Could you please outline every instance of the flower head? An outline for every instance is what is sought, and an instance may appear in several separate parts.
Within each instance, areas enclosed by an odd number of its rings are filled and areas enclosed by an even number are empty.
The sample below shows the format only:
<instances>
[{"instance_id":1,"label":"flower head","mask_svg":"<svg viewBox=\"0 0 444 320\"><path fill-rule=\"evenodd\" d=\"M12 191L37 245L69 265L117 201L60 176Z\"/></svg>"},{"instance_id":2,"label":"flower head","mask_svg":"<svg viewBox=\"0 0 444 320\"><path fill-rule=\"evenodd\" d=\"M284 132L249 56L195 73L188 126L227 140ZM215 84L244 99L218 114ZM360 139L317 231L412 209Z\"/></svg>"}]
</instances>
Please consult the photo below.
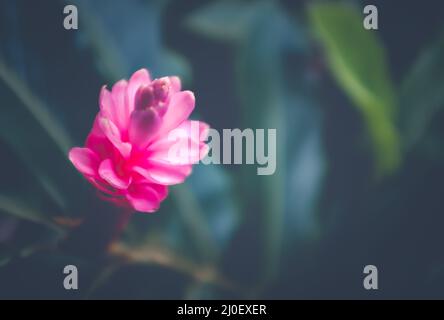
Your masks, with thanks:
<instances>
[{"instance_id":1,"label":"flower head","mask_svg":"<svg viewBox=\"0 0 444 320\"><path fill-rule=\"evenodd\" d=\"M99 101L100 110L96 117L91 131L86 139L85 148L75 147L69 151L69 159L88 181L98 188L107 199L117 204L129 206L140 212L153 212L157 210L161 202L167 197L169 185L182 183L191 172L193 164L205 156L208 150L204 142L209 128L204 122L187 120L195 106L195 99L192 91L182 91L179 77L168 77L152 80L146 68L133 73L129 81L121 80L114 84L110 92L105 85L101 90Z\"/></svg>"}]
</instances>

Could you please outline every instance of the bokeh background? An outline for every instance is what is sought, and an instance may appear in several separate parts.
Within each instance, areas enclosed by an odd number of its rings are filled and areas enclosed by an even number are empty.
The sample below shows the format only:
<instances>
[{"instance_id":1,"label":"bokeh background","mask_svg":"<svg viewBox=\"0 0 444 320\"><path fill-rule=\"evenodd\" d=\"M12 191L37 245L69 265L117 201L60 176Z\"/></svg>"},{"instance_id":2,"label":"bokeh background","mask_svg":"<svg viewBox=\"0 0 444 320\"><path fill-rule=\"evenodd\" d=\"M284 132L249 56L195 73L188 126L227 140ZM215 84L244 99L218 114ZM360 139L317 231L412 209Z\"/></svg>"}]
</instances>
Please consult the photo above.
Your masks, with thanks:
<instances>
[{"instance_id":1,"label":"bokeh background","mask_svg":"<svg viewBox=\"0 0 444 320\"><path fill-rule=\"evenodd\" d=\"M379 31L367 31L362 28L364 1L142 1L93 0L48 1L0 0L0 298L121 299L189 299L240 298L286 299L307 298L444 298L444 220L443 203L444 157L443 142L444 100L444 4L438 0L416 1L371 1L379 9ZM197 103L193 118L204 120L214 128L277 128L277 170L273 176L256 176L256 165L197 165L185 184L172 187L170 195L156 214L136 214L110 251L98 253L95 249L119 209L103 201L67 160L68 148L83 144L97 111L99 87L130 75L144 66L156 77L179 74L186 88L195 91ZM75 264L79 270L79 290L69 292L62 287L64 265ZM379 291L363 290L363 268L370 263L379 269ZM63 29L63 7L74 3L79 11L79 30ZM89 220L89 233L82 230Z\"/></svg>"}]
</instances>

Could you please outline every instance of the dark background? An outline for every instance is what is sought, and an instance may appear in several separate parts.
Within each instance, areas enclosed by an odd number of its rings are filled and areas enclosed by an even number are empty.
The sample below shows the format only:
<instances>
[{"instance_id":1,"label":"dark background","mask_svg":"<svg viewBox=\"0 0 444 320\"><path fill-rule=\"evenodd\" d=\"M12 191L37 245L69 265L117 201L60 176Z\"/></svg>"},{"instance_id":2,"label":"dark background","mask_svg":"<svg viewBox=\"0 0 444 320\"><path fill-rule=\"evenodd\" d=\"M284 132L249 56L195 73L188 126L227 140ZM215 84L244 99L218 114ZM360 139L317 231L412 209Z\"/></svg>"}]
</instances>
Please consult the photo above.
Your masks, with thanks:
<instances>
[{"instance_id":1,"label":"dark background","mask_svg":"<svg viewBox=\"0 0 444 320\"><path fill-rule=\"evenodd\" d=\"M444 176L443 128L444 82L444 4L440 1L372 1L379 11L379 31L363 31L362 26L337 17L330 20L331 44L321 35L311 14L321 2L349 12L363 20L362 9L368 1L67 1L16 1L0 0L0 298L181 298L287 298L444 298L444 273L442 183ZM174 188L158 212L148 215L139 213L134 216L120 241L125 257L110 253L92 256L88 249L98 241L94 232L80 236L72 247L63 245L87 218L95 216L98 231L118 209L99 199L92 187L85 182L66 158L69 147L82 145L98 109L99 87L130 75L144 66L156 77L175 74L181 76L185 88L195 92L197 104L192 118L202 119L215 128L276 128L278 133L278 166L274 176L256 176L256 165L198 165L185 184ZM384 103L382 108L353 97L354 91L339 81L342 72L351 71L354 82L367 84ZM395 133L397 141L377 140L369 128L373 125L361 103L374 111ZM63 266L74 263L79 269L79 291L63 290ZM363 266L371 264L379 268L379 290L370 292L363 288ZM63 29L63 6L74 3L79 9L79 30ZM328 58L335 54L345 61L342 69L335 69ZM372 54L375 47L384 53L381 57ZM393 106L395 113L385 110Z\"/></svg>"}]
</instances>

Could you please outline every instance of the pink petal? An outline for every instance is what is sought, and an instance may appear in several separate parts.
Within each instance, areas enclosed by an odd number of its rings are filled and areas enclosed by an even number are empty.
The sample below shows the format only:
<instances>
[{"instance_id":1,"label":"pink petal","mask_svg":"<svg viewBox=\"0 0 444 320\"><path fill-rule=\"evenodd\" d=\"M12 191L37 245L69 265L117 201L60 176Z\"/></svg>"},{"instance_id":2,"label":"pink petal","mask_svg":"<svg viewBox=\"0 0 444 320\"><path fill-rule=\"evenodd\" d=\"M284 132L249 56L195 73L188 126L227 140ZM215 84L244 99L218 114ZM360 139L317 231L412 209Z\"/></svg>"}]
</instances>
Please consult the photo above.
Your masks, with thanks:
<instances>
[{"instance_id":1,"label":"pink petal","mask_svg":"<svg viewBox=\"0 0 444 320\"><path fill-rule=\"evenodd\" d=\"M206 140L208 136L210 127L205 122L192 120L189 120L182 122L177 128L181 130L191 139L196 142L201 142Z\"/></svg>"},{"instance_id":2,"label":"pink petal","mask_svg":"<svg viewBox=\"0 0 444 320\"><path fill-rule=\"evenodd\" d=\"M209 127L206 123L199 121L184 121L180 126L175 129L171 130L166 138L160 139L151 144L148 149L150 152L149 159L158 161L167 162L174 164L192 164L196 163L208 153L208 148L203 141L207 138Z\"/></svg>"},{"instance_id":3,"label":"pink petal","mask_svg":"<svg viewBox=\"0 0 444 320\"><path fill-rule=\"evenodd\" d=\"M168 195L168 187L164 185L154 184L150 184L150 187L156 191L157 195L159 201L161 201L165 200Z\"/></svg>"},{"instance_id":4,"label":"pink petal","mask_svg":"<svg viewBox=\"0 0 444 320\"><path fill-rule=\"evenodd\" d=\"M153 89L151 85L141 85L137 91L136 92L134 100L134 110L143 110L150 107L154 104L155 100L154 93Z\"/></svg>"},{"instance_id":5,"label":"pink petal","mask_svg":"<svg viewBox=\"0 0 444 320\"><path fill-rule=\"evenodd\" d=\"M100 191L110 196L119 196L119 190L112 187L105 181L99 176L95 177L97 178L89 177L86 179Z\"/></svg>"},{"instance_id":6,"label":"pink petal","mask_svg":"<svg viewBox=\"0 0 444 320\"><path fill-rule=\"evenodd\" d=\"M121 154L124 158L128 158L131 152L131 145L130 143L122 142L121 135L120 131L114 123L108 119L102 117L102 118L99 119L99 125L102 131L109 140L114 146Z\"/></svg>"},{"instance_id":7,"label":"pink petal","mask_svg":"<svg viewBox=\"0 0 444 320\"><path fill-rule=\"evenodd\" d=\"M181 89L181 81L179 77L175 76L170 76L172 77L169 77L170 82L172 91L175 92L179 92Z\"/></svg>"},{"instance_id":8,"label":"pink petal","mask_svg":"<svg viewBox=\"0 0 444 320\"><path fill-rule=\"evenodd\" d=\"M100 163L99 170L98 170L100 177L110 184L112 186L119 189L127 189L131 182L131 177L129 176L119 176L115 170L114 164L113 163L110 158L105 160Z\"/></svg>"},{"instance_id":9,"label":"pink petal","mask_svg":"<svg viewBox=\"0 0 444 320\"><path fill-rule=\"evenodd\" d=\"M83 174L87 176L96 176L99 164L99 159L97 155L93 151L88 148L82 148L74 147L69 152L69 158L70 160L76 168L78 170Z\"/></svg>"},{"instance_id":10,"label":"pink petal","mask_svg":"<svg viewBox=\"0 0 444 320\"><path fill-rule=\"evenodd\" d=\"M131 115L130 119L129 132L129 140L133 146L136 146L140 149L144 149L155 135L160 127L162 120L159 116L157 112L154 108L149 108L145 110L134 110Z\"/></svg>"},{"instance_id":11,"label":"pink petal","mask_svg":"<svg viewBox=\"0 0 444 320\"><path fill-rule=\"evenodd\" d=\"M86 142L86 147L94 151L101 160L113 157L114 154L116 149L106 136L102 135L97 135L92 132L88 135Z\"/></svg>"},{"instance_id":12,"label":"pink petal","mask_svg":"<svg viewBox=\"0 0 444 320\"><path fill-rule=\"evenodd\" d=\"M99 104L102 116L105 117L114 122L116 120L114 115L116 108L114 104L114 100L113 100L111 92L107 89L105 85L101 88L99 99Z\"/></svg>"},{"instance_id":13,"label":"pink petal","mask_svg":"<svg viewBox=\"0 0 444 320\"><path fill-rule=\"evenodd\" d=\"M168 144L170 145L164 144L161 149L158 143L156 149L150 149L149 160L152 161L158 161L166 163L173 165L178 165L193 164L198 162L201 158L199 157L200 151L200 143L195 142L187 137L177 138Z\"/></svg>"},{"instance_id":14,"label":"pink petal","mask_svg":"<svg viewBox=\"0 0 444 320\"><path fill-rule=\"evenodd\" d=\"M127 88L128 84L126 80L120 80L112 86L112 91L111 93L115 108L114 112L114 116L113 120L118 128L122 131L126 129L128 124L130 114L126 96L127 92Z\"/></svg>"},{"instance_id":15,"label":"pink petal","mask_svg":"<svg viewBox=\"0 0 444 320\"><path fill-rule=\"evenodd\" d=\"M187 120L194 108L195 103L195 99L194 94L190 91L184 91L173 94L169 103L168 108L166 112L163 117L163 124L159 132L160 137L180 125L183 121Z\"/></svg>"},{"instance_id":16,"label":"pink petal","mask_svg":"<svg viewBox=\"0 0 444 320\"><path fill-rule=\"evenodd\" d=\"M151 79L149 73L146 69L140 69L133 74L130 79L127 88L127 97L128 101L127 102L129 113L130 115L134 108L135 96L137 91L141 85L145 84L149 84L151 83Z\"/></svg>"},{"instance_id":17,"label":"pink petal","mask_svg":"<svg viewBox=\"0 0 444 320\"><path fill-rule=\"evenodd\" d=\"M192 169L192 165L170 165L166 163L162 163L158 161L150 161L150 165L146 168L144 168L137 166L133 167L133 171L139 174L143 177L149 181L159 184L164 185L172 185L181 183L185 180L187 176L191 174Z\"/></svg>"},{"instance_id":18,"label":"pink petal","mask_svg":"<svg viewBox=\"0 0 444 320\"><path fill-rule=\"evenodd\" d=\"M126 196L128 200L135 210L142 212L152 212L156 211L159 207L161 201L166 197L167 193L167 188L164 186L156 186L152 184L140 184L138 185L133 185L129 188Z\"/></svg>"},{"instance_id":19,"label":"pink petal","mask_svg":"<svg viewBox=\"0 0 444 320\"><path fill-rule=\"evenodd\" d=\"M92 129L88 135L85 143L86 147L94 151L98 155L100 159L109 158L113 154L113 150L115 149L109 140L104 134L99 124L100 116L100 112L95 118Z\"/></svg>"},{"instance_id":20,"label":"pink petal","mask_svg":"<svg viewBox=\"0 0 444 320\"><path fill-rule=\"evenodd\" d=\"M92 130L91 129L90 135L100 136L105 137L105 136L101 128L100 127L99 121L101 117L100 112L96 115L96 116L94 120Z\"/></svg>"},{"instance_id":21,"label":"pink petal","mask_svg":"<svg viewBox=\"0 0 444 320\"><path fill-rule=\"evenodd\" d=\"M201 142L206 140L208 138L210 126L206 123L201 121L199 121L199 139Z\"/></svg>"},{"instance_id":22,"label":"pink petal","mask_svg":"<svg viewBox=\"0 0 444 320\"><path fill-rule=\"evenodd\" d=\"M166 101L169 96L169 95L171 88L171 82L169 77L162 77L164 78L157 79L152 82L152 86L155 99L160 102L162 102Z\"/></svg>"}]
</instances>

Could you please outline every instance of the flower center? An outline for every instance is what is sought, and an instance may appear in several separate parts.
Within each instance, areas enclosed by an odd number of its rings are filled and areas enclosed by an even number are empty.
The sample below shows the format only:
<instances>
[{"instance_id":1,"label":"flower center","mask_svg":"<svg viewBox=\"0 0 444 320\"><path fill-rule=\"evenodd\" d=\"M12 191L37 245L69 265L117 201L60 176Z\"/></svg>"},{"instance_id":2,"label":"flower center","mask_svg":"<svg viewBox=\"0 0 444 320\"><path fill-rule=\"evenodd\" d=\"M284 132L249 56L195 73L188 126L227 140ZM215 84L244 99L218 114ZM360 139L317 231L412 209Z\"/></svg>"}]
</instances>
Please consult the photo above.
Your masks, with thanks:
<instances>
[{"instance_id":1,"label":"flower center","mask_svg":"<svg viewBox=\"0 0 444 320\"><path fill-rule=\"evenodd\" d=\"M167 101L169 96L170 88L170 83L168 78L163 78L155 80L148 85L142 85L137 91L135 97L135 110L145 110L152 107L163 107Z\"/></svg>"}]
</instances>

